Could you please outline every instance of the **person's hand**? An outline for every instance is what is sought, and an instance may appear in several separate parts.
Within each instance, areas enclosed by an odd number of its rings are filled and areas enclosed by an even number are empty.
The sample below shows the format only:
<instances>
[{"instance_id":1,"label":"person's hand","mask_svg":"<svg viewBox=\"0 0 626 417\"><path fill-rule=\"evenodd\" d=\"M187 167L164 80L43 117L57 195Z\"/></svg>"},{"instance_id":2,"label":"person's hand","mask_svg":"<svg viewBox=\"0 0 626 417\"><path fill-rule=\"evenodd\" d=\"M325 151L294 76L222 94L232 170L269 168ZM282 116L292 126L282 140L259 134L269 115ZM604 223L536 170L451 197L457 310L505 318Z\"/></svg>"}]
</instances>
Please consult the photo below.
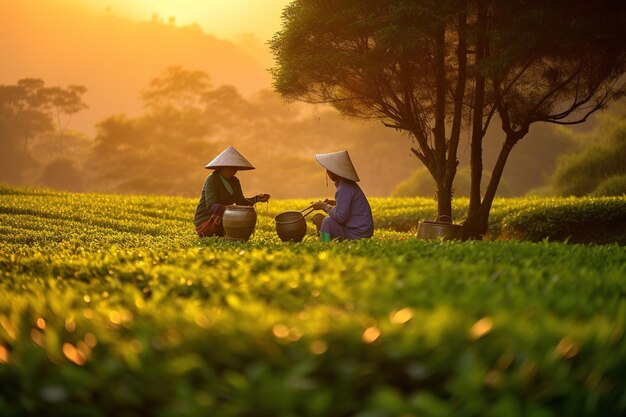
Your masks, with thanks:
<instances>
[{"instance_id":1,"label":"person's hand","mask_svg":"<svg viewBox=\"0 0 626 417\"><path fill-rule=\"evenodd\" d=\"M258 194L256 197L256 201L259 202L266 202L270 199L270 195L269 194L261 193L263 194Z\"/></svg>"},{"instance_id":2,"label":"person's hand","mask_svg":"<svg viewBox=\"0 0 626 417\"><path fill-rule=\"evenodd\" d=\"M336 201L331 199L326 199L323 201L327 204L328 204L332 206L336 206Z\"/></svg>"},{"instance_id":3,"label":"person's hand","mask_svg":"<svg viewBox=\"0 0 626 417\"><path fill-rule=\"evenodd\" d=\"M316 210L323 210L323 209L326 204L325 202L320 200L312 203L312 208Z\"/></svg>"}]
</instances>

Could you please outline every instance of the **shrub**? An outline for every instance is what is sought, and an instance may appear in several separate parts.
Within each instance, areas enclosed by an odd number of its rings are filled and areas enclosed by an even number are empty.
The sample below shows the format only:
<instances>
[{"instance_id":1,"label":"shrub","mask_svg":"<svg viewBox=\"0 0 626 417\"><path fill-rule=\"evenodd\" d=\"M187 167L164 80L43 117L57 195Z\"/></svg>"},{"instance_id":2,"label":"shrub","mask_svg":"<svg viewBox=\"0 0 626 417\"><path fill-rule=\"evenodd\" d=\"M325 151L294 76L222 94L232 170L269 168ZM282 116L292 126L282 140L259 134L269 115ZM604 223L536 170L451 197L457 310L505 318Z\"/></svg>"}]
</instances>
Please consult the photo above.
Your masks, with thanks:
<instances>
[{"instance_id":1,"label":"shrub","mask_svg":"<svg viewBox=\"0 0 626 417\"><path fill-rule=\"evenodd\" d=\"M599 187L600 183L613 176L619 176L626 175L626 128L626 124L622 123L608 132L609 137L595 137L590 139L598 143L590 146L578 153L566 155L559 159L553 180L554 186L558 194L564 196L582 196L591 194Z\"/></svg>"},{"instance_id":2,"label":"shrub","mask_svg":"<svg viewBox=\"0 0 626 417\"><path fill-rule=\"evenodd\" d=\"M391 194L391 197L414 197L418 196L427 197L431 197L436 195L436 186L432 178L425 167L420 167L412 172L410 176L397 184Z\"/></svg>"},{"instance_id":3,"label":"shrub","mask_svg":"<svg viewBox=\"0 0 626 417\"><path fill-rule=\"evenodd\" d=\"M73 160L66 158L60 158L52 161L45 167L41 176L41 183L46 186L60 190L73 191L82 191L83 187L82 178L82 173Z\"/></svg>"},{"instance_id":4,"label":"shrub","mask_svg":"<svg viewBox=\"0 0 626 417\"><path fill-rule=\"evenodd\" d=\"M538 199L527 207L509 211L506 215L498 218L499 224L497 236L501 238L512 238L525 240L538 241L545 239L556 241L562 241L566 240L573 243L613 243L626 244L626 198L588 198L582 199L570 198L568 199Z\"/></svg>"},{"instance_id":5,"label":"shrub","mask_svg":"<svg viewBox=\"0 0 626 417\"><path fill-rule=\"evenodd\" d=\"M425 167L420 167L414 171L407 179L398 183L392 192L390 197L413 197L420 196L427 197L436 196L436 186L431 176ZM469 196L471 184L471 175L469 167L465 166L458 170L454 180L453 189L453 193L455 197ZM501 180L499 188L499 195L503 196L507 196L511 195L510 188L506 180ZM485 189L490 179L490 173L484 170L482 180L482 188Z\"/></svg>"},{"instance_id":6,"label":"shrub","mask_svg":"<svg viewBox=\"0 0 626 417\"><path fill-rule=\"evenodd\" d=\"M608 178L600 182L597 186L591 195L598 196L622 196L626 195L626 174L622 175L615 175Z\"/></svg>"}]
</instances>

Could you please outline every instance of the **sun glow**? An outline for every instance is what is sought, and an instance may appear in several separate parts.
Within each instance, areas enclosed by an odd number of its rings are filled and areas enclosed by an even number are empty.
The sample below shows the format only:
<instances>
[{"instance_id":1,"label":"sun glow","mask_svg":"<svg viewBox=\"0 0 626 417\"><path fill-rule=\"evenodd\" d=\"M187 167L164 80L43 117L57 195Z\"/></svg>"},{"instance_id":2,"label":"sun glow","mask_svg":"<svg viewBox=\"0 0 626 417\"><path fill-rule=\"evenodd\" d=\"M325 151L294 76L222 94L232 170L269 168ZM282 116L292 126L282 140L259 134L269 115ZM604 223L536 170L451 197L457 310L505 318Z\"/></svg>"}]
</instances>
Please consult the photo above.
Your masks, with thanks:
<instances>
[{"instance_id":1,"label":"sun glow","mask_svg":"<svg viewBox=\"0 0 626 417\"><path fill-rule=\"evenodd\" d=\"M279 29L281 11L290 0L266 0L262 1L254 0L64 0L69 3L87 8L92 11L110 13L142 21L157 19L177 25L189 25L195 23L201 26L205 32L225 38L234 38L243 33L253 33L261 39L269 39L273 33Z\"/></svg>"}]
</instances>

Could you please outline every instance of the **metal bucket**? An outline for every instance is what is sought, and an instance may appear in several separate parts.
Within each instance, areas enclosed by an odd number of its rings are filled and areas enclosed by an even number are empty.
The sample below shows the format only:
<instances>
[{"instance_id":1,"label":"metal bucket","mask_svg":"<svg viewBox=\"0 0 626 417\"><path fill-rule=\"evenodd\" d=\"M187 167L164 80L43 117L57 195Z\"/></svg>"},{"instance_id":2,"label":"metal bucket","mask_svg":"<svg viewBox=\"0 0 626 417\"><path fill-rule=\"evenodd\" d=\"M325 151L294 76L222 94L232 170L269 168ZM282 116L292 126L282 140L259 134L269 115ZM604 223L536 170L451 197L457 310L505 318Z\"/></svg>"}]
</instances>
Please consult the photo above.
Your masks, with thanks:
<instances>
[{"instance_id":1,"label":"metal bucket","mask_svg":"<svg viewBox=\"0 0 626 417\"><path fill-rule=\"evenodd\" d=\"M275 218L276 231L282 242L301 242L307 231L307 225L304 217L312 212L314 210L312 209L304 215L301 211L288 211L278 214Z\"/></svg>"},{"instance_id":2,"label":"metal bucket","mask_svg":"<svg viewBox=\"0 0 626 417\"><path fill-rule=\"evenodd\" d=\"M255 209L249 206L241 206L231 205L226 207L222 220L226 238L232 240L247 241L250 237L255 229L257 217Z\"/></svg>"},{"instance_id":3,"label":"metal bucket","mask_svg":"<svg viewBox=\"0 0 626 417\"><path fill-rule=\"evenodd\" d=\"M454 224L451 222L450 216L439 216L437 221L420 221L418 225L416 237L420 239L431 239L454 240L462 240L462 225ZM450 221L438 221L445 217L447 217Z\"/></svg>"}]
</instances>

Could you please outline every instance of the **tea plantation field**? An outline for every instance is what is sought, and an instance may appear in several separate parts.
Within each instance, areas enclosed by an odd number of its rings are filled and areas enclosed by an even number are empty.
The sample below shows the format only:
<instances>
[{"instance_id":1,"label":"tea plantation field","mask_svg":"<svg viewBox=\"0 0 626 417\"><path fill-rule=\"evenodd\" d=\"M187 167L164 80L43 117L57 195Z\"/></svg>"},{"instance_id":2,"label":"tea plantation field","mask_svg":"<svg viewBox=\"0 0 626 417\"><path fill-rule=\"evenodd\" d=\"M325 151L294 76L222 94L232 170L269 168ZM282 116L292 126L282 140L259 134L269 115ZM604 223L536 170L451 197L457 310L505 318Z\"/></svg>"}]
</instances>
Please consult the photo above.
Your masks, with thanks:
<instances>
[{"instance_id":1,"label":"tea plantation field","mask_svg":"<svg viewBox=\"0 0 626 417\"><path fill-rule=\"evenodd\" d=\"M282 244L273 231L273 216L284 210L305 208L307 200L274 201L258 207L257 231L247 244L195 236L191 223L196 200L179 198L73 194L0 186L0 416L243 416L472 417L625 416L626 412L626 256L624 246L626 198L583 200L518 199L496 201L489 242L420 242L413 237L417 219L434 217L435 202L427 199L372 199L377 230L374 238L361 242L320 243L311 229L302 244ZM618 242L606 245L572 244L577 241ZM459 218L468 203L460 199L455 209Z\"/></svg>"}]
</instances>

